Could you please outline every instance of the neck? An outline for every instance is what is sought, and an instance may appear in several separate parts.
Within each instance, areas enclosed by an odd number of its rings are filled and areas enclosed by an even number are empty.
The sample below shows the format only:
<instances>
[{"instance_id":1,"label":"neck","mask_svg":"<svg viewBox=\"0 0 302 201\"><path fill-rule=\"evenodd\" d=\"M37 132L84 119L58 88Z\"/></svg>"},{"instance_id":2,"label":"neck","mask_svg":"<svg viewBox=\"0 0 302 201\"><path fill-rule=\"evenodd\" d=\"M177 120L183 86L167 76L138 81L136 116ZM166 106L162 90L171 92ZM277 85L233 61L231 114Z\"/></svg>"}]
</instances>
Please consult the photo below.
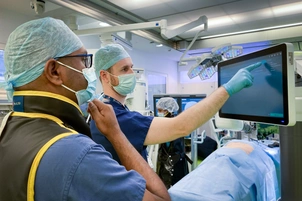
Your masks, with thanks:
<instances>
[{"instance_id":1,"label":"neck","mask_svg":"<svg viewBox=\"0 0 302 201\"><path fill-rule=\"evenodd\" d=\"M104 94L109 96L115 99L121 103L123 105L125 105L125 101L126 97L119 94L111 88L111 89L108 90L104 89Z\"/></svg>"}]
</instances>

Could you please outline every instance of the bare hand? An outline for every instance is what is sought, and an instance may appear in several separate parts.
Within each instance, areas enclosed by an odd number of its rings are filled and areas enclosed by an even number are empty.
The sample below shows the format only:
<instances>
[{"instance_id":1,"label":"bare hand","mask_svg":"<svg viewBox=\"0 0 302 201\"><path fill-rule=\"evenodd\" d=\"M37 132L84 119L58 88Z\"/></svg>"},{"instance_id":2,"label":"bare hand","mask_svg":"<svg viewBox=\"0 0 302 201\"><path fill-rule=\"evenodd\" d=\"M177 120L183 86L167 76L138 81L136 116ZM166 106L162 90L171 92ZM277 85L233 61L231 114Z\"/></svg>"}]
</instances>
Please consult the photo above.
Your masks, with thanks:
<instances>
[{"instance_id":1,"label":"bare hand","mask_svg":"<svg viewBox=\"0 0 302 201\"><path fill-rule=\"evenodd\" d=\"M122 132L121 131L119 125L116 118L115 113L111 105L105 104L102 102L96 99L92 100L94 101L89 102L88 107L88 112L90 113L92 118L95 122L97 127L100 131L102 133L108 138L110 138L110 137Z\"/></svg>"}]
</instances>

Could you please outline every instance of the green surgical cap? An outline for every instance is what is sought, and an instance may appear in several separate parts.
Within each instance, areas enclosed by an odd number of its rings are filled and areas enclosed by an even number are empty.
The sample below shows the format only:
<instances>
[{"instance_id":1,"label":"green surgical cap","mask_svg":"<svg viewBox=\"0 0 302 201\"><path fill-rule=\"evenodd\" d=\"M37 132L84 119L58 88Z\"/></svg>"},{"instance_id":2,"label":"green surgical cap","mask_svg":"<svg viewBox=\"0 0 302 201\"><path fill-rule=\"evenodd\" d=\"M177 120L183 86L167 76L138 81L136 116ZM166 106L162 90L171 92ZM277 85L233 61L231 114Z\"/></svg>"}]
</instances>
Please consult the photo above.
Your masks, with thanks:
<instances>
[{"instance_id":1,"label":"green surgical cap","mask_svg":"<svg viewBox=\"0 0 302 201\"><path fill-rule=\"evenodd\" d=\"M31 82L38 78L42 73L47 60L53 58L67 55L81 48L83 45L79 38L75 35L63 21L53 18L48 17L30 21L19 26L11 33L6 44L4 54L4 64L6 69L5 76L5 88L11 96L14 87L19 87Z\"/></svg>"},{"instance_id":2,"label":"green surgical cap","mask_svg":"<svg viewBox=\"0 0 302 201\"><path fill-rule=\"evenodd\" d=\"M117 44L110 44L103 47L101 48L95 53L94 58L94 63L97 76L98 77L101 70L106 70L122 59L130 57L129 55L121 45Z\"/></svg>"},{"instance_id":3,"label":"green surgical cap","mask_svg":"<svg viewBox=\"0 0 302 201\"><path fill-rule=\"evenodd\" d=\"M156 108L158 108L169 111L170 113L178 111L179 107L177 103L174 98L170 97L162 97L164 98L160 98L156 104Z\"/></svg>"}]
</instances>

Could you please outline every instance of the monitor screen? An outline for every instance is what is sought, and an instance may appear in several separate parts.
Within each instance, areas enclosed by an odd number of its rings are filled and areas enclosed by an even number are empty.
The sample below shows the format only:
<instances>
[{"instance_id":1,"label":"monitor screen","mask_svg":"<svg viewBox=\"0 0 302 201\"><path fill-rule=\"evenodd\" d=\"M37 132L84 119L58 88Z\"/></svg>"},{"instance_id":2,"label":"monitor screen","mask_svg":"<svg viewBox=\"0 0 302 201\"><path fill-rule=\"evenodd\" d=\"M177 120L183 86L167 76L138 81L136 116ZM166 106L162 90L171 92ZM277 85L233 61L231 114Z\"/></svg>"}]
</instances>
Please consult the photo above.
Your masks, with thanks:
<instances>
[{"instance_id":1,"label":"monitor screen","mask_svg":"<svg viewBox=\"0 0 302 201\"><path fill-rule=\"evenodd\" d=\"M5 81L4 79L5 69L6 71L4 64L4 50L0 49L0 82L4 82ZM7 95L5 89L1 87L0 90L0 105L12 105L12 102L10 101L8 101Z\"/></svg>"},{"instance_id":2,"label":"monitor screen","mask_svg":"<svg viewBox=\"0 0 302 201\"><path fill-rule=\"evenodd\" d=\"M176 101L179 106L179 110L175 113L174 114L175 116L183 111L189 107L195 104L206 97L206 95L204 94L156 94L158 95L153 95L154 111L154 116L157 116L157 113L156 104L159 99L163 97L173 97Z\"/></svg>"},{"instance_id":3,"label":"monitor screen","mask_svg":"<svg viewBox=\"0 0 302 201\"><path fill-rule=\"evenodd\" d=\"M0 48L0 81L4 81L5 66L4 65L4 50L1 50Z\"/></svg>"},{"instance_id":4,"label":"monitor screen","mask_svg":"<svg viewBox=\"0 0 302 201\"><path fill-rule=\"evenodd\" d=\"M153 98L154 104L154 116L158 116L158 112L156 106L156 104L160 98L165 97L171 97L173 96L169 96L163 95L162 96L160 95L158 96L157 96ZM177 110L179 111L174 112L174 116L177 116L180 110ZM178 103L178 99L174 97L173 97L176 102Z\"/></svg>"},{"instance_id":5,"label":"monitor screen","mask_svg":"<svg viewBox=\"0 0 302 201\"><path fill-rule=\"evenodd\" d=\"M187 109L193 105L194 105L206 97L205 95L190 95L192 96L188 96L180 97L180 102L181 112Z\"/></svg>"},{"instance_id":6,"label":"monitor screen","mask_svg":"<svg viewBox=\"0 0 302 201\"><path fill-rule=\"evenodd\" d=\"M295 97L294 93L295 87L294 80L293 53L293 48L292 44L285 43L275 46L239 57L218 63L218 87L229 81L239 69L243 68L256 63L265 61L266 63L255 69L251 73L254 78L252 87L242 89L241 91L231 96L219 111L219 116L223 118L235 119L281 125L295 125Z\"/></svg>"}]
</instances>

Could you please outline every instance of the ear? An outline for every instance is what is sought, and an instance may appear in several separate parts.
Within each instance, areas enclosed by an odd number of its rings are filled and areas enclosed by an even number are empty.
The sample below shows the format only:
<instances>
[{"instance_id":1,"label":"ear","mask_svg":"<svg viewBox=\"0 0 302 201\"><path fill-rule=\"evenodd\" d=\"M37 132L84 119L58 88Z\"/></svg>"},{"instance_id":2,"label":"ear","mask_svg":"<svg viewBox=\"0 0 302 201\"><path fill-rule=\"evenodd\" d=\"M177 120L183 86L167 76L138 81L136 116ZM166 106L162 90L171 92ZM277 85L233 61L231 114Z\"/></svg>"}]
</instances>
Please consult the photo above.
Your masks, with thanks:
<instances>
[{"instance_id":1,"label":"ear","mask_svg":"<svg viewBox=\"0 0 302 201\"><path fill-rule=\"evenodd\" d=\"M100 72L100 76L99 77L102 83L109 83L110 79L109 75L107 75L109 74L105 72L107 71L101 70Z\"/></svg>"},{"instance_id":2,"label":"ear","mask_svg":"<svg viewBox=\"0 0 302 201\"><path fill-rule=\"evenodd\" d=\"M46 78L52 83L56 85L61 85L63 83L61 78L61 74L59 66L55 60L53 59L51 59L47 61L44 68L44 73Z\"/></svg>"}]
</instances>

